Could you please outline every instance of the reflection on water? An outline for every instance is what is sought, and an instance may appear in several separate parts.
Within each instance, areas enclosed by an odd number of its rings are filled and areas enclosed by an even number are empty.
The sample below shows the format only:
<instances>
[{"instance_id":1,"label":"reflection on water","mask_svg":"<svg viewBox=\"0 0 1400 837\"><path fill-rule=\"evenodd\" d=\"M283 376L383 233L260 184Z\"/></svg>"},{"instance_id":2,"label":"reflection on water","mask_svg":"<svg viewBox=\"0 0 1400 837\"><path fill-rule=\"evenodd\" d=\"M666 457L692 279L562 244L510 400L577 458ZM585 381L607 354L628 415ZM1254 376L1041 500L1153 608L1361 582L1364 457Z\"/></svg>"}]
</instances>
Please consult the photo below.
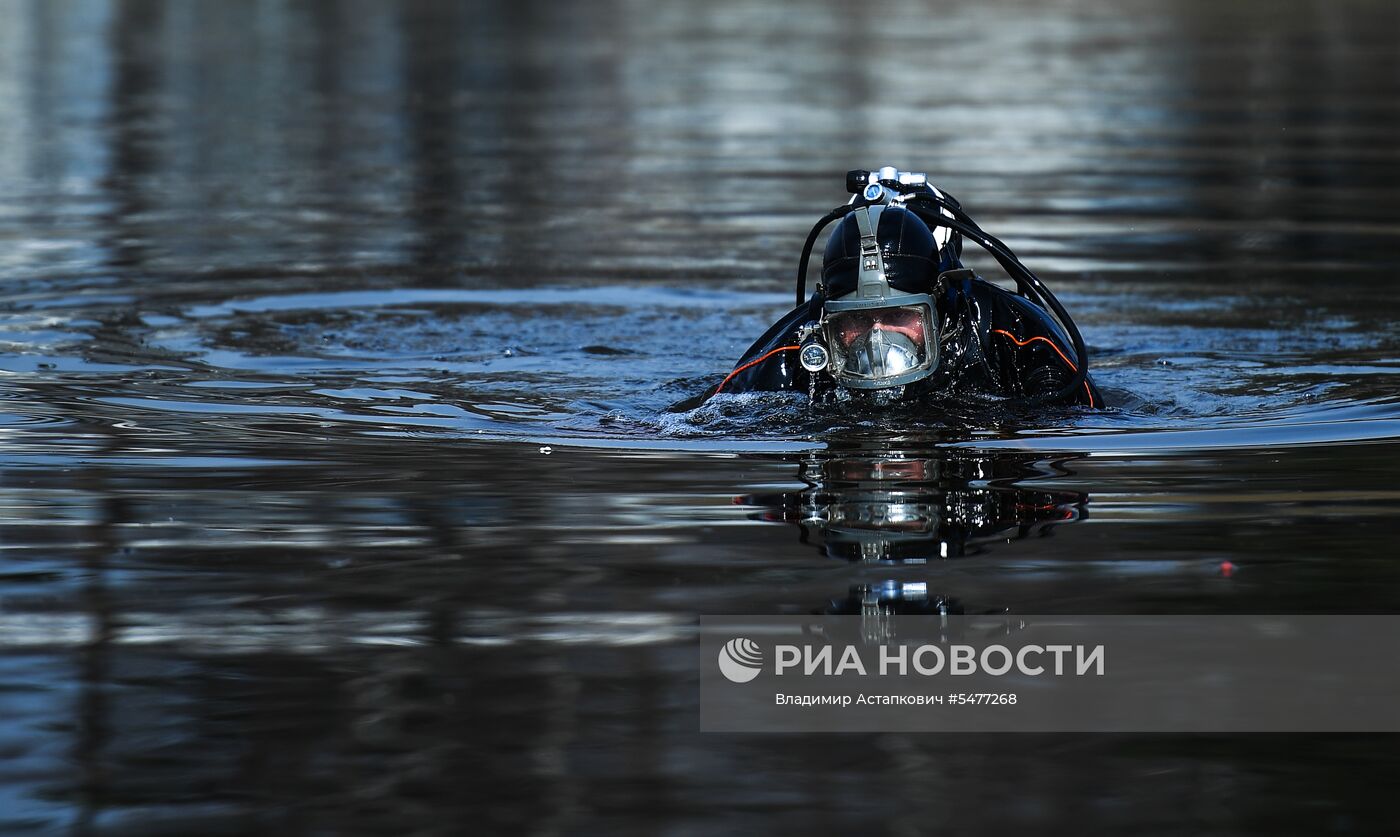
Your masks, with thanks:
<instances>
[{"instance_id":1,"label":"reflection on water","mask_svg":"<svg viewBox=\"0 0 1400 837\"><path fill-rule=\"evenodd\" d=\"M854 561L921 562L980 553L985 543L1048 535L1055 524L1075 522L1084 515L1087 497L1081 492L1031 489L1016 485L1018 480L1072 475L1063 457L1051 462L1032 456L945 448L907 447L896 440L854 445L852 451L835 446L812 452L799 468L799 479L809 487L802 491L737 498L736 502L767 508L760 519L797 524L801 529L801 542L814 544L828 555Z\"/></svg>"},{"instance_id":2,"label":"reflection on water","mask_svg":"<svg viewBox=\"0 0 1400 837\"><path fill-rule=\"evenodd\" d=\"M1031 455L932 447L931 440L897 439L840 443L803 455L797 472L804 490L736 497L734 503L763 508L755 519L793 524L800 530L799 540L827 556L864 564L912 566L984 553L985 548L1028 538L1049 536L1056 525L1076 522L1085 516L1088 496L1078 491L1043 490L1022 486L1019 481L1072 475L1066 456L1051 461ZM816 613L862 615L866 632L886 637L890 617L901 614L940 615L968 613L967 606L958 596L930 589L927 579L906 574L903 578L871 576L833 597ZM971 612L998 612L1006 609L985 602Z\"/></svg>"},{"instance_id":3,"label":"reflection on water","mask_svg":"<svg viewBox=\"0 0 1400 837\"><path fill-rule=\"evenodd\" d=\"M1400 573L1393 559L1400 322L1392 289L1400 224L1400 12L1390 3L1051 2L815 4L795 13L755 2L549 3L14 0L0 31L0 832L11 833L722 833L1049 829L1061 822L1167 833L1378 833L1389 829L1396 762L1385 738L700 737L692 627L697 614L1392 612L1400 608ZM713 382L788 301L795 256L810 223L839 199L843 171L886 162L928 171L1055 287L1082 327L1113 410L1038 415L814 415L800 399L720 398L687 415L661 410Z\"/></svg>"},{"instance_id":4,"label":"reflection on water","mask_svg":"<svg viewBox=\"0 0 1400 837\"><path fill-rule=\"evenodd\" d=\"M758 522L747 497L804 497L815 473L878 500L882 457L867 440L830 453L755 457L557 448L546 457L533 445L452 446L410 438L375 447L289 445L264 463L238 449L173 468L138 435L86 455L87 465L11 467L4 474L6 577L0 632L8 689L0 693L11 823L93 824L92 829L238 831L265 824L285 830L431 831L464 816L490 831L617 817L665 829L710 821L694 811L734 803L754 827L775 820L817 830L861 816L919 821L933 791L958 807L958 821L1029 825L1045 818L1041 805L1093 815L1089 799L1172 806L1199 793L1202 770L1241 796L1240 822L1269 823L1282 792L1364 812L1372 803L1327 778L1357 760L1384 782L1394 777L1387 747L1339 738L1279 746L1265 739L1163 742L1106 737L1001 741L954 737L773 740L698 735L693 640L694 613L931 612L1376 612L1400 607L1394 563L1374 546L1388 536L1396 498L1386 448L1366 445L1294 458L1248 450L1208 455L1160 454L1154 462L935 449L894 441L896 473L919 461L923 479L898 478L934 520L1010 509L1012 517L983 530L920 526L927 561L837 561L798 541L799 527ZM1015 500L1093 512L1071 526L1045 523ZM997 808L991 794L1003 771L1028 777L1015 791L1028 807ZM942 560L940 544L968 533L979 554ZM815 775L841 777L836 798L808 789ZM1123 787L1123 775L1160 784L1152 795ZM1298 469L1335 487L1298 489ZM1125 807L1109 821L1133 823L1141 810ZM1022 526L1053 535L1017 539Z\"/></svg>"}]
</instances>

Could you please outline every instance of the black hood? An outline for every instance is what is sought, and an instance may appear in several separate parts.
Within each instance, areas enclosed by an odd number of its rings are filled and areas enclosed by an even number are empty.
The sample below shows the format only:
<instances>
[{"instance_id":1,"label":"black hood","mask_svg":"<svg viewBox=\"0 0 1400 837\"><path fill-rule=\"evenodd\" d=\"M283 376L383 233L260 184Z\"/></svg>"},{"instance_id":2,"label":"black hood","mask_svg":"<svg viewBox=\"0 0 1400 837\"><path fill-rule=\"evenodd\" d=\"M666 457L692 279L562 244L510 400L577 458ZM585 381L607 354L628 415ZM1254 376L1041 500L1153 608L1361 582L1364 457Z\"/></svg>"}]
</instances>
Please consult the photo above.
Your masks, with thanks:
<instances>
[{"instance_id":1,"label":"black hood","mask_svg":"<svg viewBox=\"0 0 1400 837\"><path fill-rule=\"evenodd\" d=\"M886 278L892 288L909 293L929 293L939 273L961 267L957 257L957 234L941 252L935 239L927 224L913 213L901 207L889 205L880 215L876 236L881 248ZM830 235L824 252L822 274L826 299L835 299L856 290L859 274L860 234L855 214L848 214Z\"/></svg>"}]
</instances>

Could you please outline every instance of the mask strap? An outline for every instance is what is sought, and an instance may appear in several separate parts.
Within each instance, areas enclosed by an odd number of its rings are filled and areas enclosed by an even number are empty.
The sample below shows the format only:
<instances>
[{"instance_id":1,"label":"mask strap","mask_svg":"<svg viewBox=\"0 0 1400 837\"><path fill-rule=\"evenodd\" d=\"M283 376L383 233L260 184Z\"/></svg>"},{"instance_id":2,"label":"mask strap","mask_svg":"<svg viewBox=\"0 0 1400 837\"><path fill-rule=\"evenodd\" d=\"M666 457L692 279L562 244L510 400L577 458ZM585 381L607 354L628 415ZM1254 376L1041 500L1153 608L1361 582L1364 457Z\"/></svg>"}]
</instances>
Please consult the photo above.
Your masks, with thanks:
<instances>
[{"instance_id":1,"label":"mask strap","mask_svg":"<svg viewBox=\"0 0 1400 837\"><path fill-rule=\"evenodd\" d=\"M856 209L855 214L860 236L860 267L858 289L858 295L862 298L887 297L889 288L883 260L876 235L883 206L867 206Z\"/></svg>"}]
</instances>

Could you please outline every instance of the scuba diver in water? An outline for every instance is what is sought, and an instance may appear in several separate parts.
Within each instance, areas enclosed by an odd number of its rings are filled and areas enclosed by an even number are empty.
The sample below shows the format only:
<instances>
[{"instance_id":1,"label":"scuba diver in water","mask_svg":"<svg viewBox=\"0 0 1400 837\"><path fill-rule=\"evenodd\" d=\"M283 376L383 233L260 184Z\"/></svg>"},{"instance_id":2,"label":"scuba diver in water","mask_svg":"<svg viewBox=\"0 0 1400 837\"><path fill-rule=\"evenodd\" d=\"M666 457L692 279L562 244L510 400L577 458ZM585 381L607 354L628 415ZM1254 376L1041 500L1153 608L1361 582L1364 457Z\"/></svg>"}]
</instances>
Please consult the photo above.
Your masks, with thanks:
<instances>
[{"instance_id":1,"label":"scuba diver in water","mask_svg":"<svg viewBox=\"0 0 1400 837\"><path fill-rule=\"evenodd\" d=\"M762 391L805 391L815 404L832 399L885 406L901 402L998 398L1013 406L1074 405L1101 407L1104 401L1088 375L1087 352L1077 327L1052 293L1004 244L982 231L951 196L927 184L927 176L886 167L874 172L855 170L846 175L851 201L825 215L809 233L798 269L795 309L780 319L744 353L732 371L712 389L676 407L691 408L717 394ZM1016 294L980 278L960 263L964 236L988 251L1017 284ZM821 280L810 299L805 294L807 266L816 238L828 223L839 220L824 251Z\"/></svg>"}]
</instances>

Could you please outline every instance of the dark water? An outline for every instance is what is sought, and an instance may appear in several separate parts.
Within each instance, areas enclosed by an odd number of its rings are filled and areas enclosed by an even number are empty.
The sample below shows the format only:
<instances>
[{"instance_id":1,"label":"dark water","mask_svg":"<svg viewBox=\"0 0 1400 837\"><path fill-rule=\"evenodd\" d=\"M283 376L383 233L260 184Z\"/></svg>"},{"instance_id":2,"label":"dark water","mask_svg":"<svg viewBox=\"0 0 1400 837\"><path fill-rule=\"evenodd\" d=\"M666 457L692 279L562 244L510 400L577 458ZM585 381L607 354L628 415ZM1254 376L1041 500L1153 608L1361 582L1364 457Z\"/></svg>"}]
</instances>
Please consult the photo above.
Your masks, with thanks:
<instances>
[{"instance_id":1,"label":"dark water","mask_svg":"<svg viewBox=\"0 0 1400 837\"><path fill-rule=\"evenodd\" d=\"M1163 833L1373 833L1396 826L1394 738L1326 736L735 736L697 733L696 614L949 609L1052 613L1394 612L1400 609L1397 551L1400 313L1400 14L1392 3L829 3L800 10L754 3L9 2L0 37L0 832L95 834L285 833L912 834L951 829ZM839 201L843 171L886 163L925 170L1048 279L1080 321L1113 411L1022 417L812 417L800 400L733 398L681 416L660 409L711 382L787 303L795 257L810 222Z\"/></svg>"}]
</instances>

